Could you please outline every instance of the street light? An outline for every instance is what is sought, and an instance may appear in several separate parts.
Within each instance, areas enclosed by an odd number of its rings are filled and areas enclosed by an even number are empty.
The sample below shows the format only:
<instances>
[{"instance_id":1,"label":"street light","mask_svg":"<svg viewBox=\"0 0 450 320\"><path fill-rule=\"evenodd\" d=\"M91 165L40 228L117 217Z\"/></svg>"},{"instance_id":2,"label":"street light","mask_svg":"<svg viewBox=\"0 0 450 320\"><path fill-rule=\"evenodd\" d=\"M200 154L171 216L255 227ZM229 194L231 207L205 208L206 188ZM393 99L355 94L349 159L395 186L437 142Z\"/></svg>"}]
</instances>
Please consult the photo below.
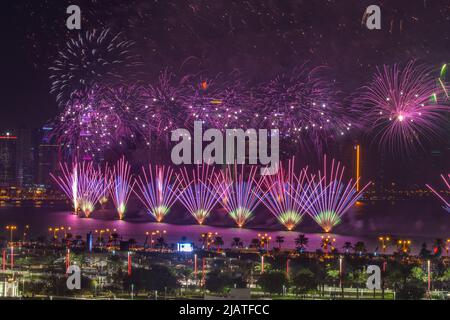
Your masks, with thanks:
<instances>
[{"instance_id":1,"label":"street light","mask_svg":"<svg viewBox=\"0 0 450 320\"><path fill-rule=\"evenodd\" d=\"M168 232L165 230L161 230L163 231L157 230L153 231L147 231L146 234L147 238L150 234L150 247L153 248L154 240L153 241L153 236L165 235Z\"/></svg>"},{"instance_id":2,"label":"street light","mask_svg":"<svg viewBox=\"0 0 450 320\"><path fill-rule=\"evenodd\" d=\"M381 246L382 252L385 253L387 248L387 246L391 239L389 236L380 236L379 239Z\"/></svg>"},{"instance_id":3,"label":"street light","mask_svg":"<svg viewBox=\"0 0 450 320\"><path fill-rule=\"evenodd\" d=\"M263 249L264 247L265 245L266 247L267 252L269 249L269 245L270 241L272 238L266 233L264 234L258 234L258 239L260 240L260 244Z\"/></svg>"},{"instance_id":4,"label":"street light","mask_svg":"<svg viewBox=\"0 0 450 320\"><path fill-rule=\"evenodd\" d=\"M6 230L10 231L10 241L12 244L13 240L13 233L17 228L17 226L13 225L8 225L7 227L6 225Z\"/></svg>"},{"instance_id":5,"label":"street light","mask_svg":"<svg viewBox=\"0 0 450 320\"><path fill-rule=\"evenodd\" d=\"M53 233L53 238L56 239L58 238L58 233L61 231L65 232L64 233L64 238L68 237L67 236L67 231L70 231L71 229L71 227L59 226L55 227L49 227L48 230L51 233Z\"/></svg>"},{"instance_id":6,"label":"street light","mask_svg":"<svg viewBox=\"0 0 450 320\"><path fill-rule=\"evenodd\" d=\"M29 225L25 225L24 231L23 234L23 238L22 242L25 242L26 237L28 234L29 229Z\"/></svg>"},{"instance_id":7,"label":"street light","mask_svg":"<svg viewBox=\"0 0 450 320\"><path fill-rule=\"evenodd\" d=\"M408 253L410 250L411 240L398 240L398 246L400 250L404 253Z\"/></svg>"}]
</instances>

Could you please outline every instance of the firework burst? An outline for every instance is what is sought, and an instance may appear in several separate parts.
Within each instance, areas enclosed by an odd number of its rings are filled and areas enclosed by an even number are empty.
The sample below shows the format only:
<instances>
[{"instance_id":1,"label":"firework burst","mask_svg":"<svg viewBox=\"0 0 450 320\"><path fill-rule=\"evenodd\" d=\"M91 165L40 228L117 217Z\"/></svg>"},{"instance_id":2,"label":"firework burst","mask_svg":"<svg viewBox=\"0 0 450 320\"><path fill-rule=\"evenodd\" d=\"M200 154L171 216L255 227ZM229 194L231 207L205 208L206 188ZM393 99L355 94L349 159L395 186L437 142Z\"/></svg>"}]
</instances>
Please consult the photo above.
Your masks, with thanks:
<instances>
[{"instance_id":1,"label":"firework burst","mask_svg":"<svg viewBox=\"0 0 450 320\"><path fill-rule=\"evenodd\" d=\"M185 93L183 102L190 115L190 121L202 121L205 126L220 129L244 127L249 124L251 118L248 113L249 109L248 94L244 85L234 72L227 78L232 80L225 81L220 74L215 77L211 78L203 76L188 76L184 78L188 84L184 89Z\"/></svg>"},{"instance_id":2,"label":"firework burst","mask_svg":"<svg viewBox=\"0 0 450 320\"><path fill-rule=\"evenodd\" d=\"M308 181L307 172L307 168L301 170L299 176L294 173L294 159L288 161L287 169L285 169L281 163L277 174L272 176L267 176L263 183L267 191L261 200L268 209L287 230L291 231L302 221L309 199L311 193L310 189L311 185Z\"/></svg>"},{"instance_id":3,"label":"firework burst","mask_svg":"<svg viewBox=\"0 0 450 320\"><path fill-rule=\"evenodd\" d=\"M50 69L52 73L50 77L52 83L50 92L56 94L56 99L61 106L65 106L72 96L74 92L83 92L88 91L98 85L112 82L123 78L125 70L139 65L138 57L132 53L134 43L130 41L124 40L121 34L115 34L108 29L100 31L96 30L78 34L78 37L71 39L66 43L65 47L60 50L54 64Z\"/></svg>"},{"instance_id":4,"label":"firework burst","mask_svg":"<svg viewBox=\"0 0 450 320\"><path fill-rule=\"evenodd\" d=\"M356 186L360 178L355 181L351 179L347 182L344 181L344 175L345 167L333 159L330 168L327 168L327 160L324 156L324 166L323 172L319 171L317 175L311 175L308 182L310 187L305 189L307 196L306 201L300 203L307 212L325 232L329 232L337 225L341 223L342 216L353 206L370 184L370 182L363 186L360 191L356 191Z\"/></svg>"},{"instance_id":5,"label":"firework burst","mask_svg":"<svg viewBox=\"0 0 450 320\"><path fill-rule=\"evenodd\" d=\"M223 173L221 171L216 180L217 182L215 185L217 193L222 195L220 198L220 202L227 211L230 216L236 223L239 227L243 227L253 216L253 212L259 203L259 191L262 183L262 179L257 180L256 177L257 168L254 166L251 167L247 177L245 179L244 170L244 165L241 166L240 172L239 172L236 164L233 169L228 166Z\"/></svg>"},{"instance_id":6,"label":"firework burst","mask_svg":"<svg viewBox=\"0 0 450 320\"><path fill-rule=\"evenodd\" d=\"M393 152L401 151L407 153L415 151L418 147L423 148L425 141L431 142L439 139L448 120L446 116L450 108L439 101L441 90L430 68L412 61L402 67L398 65L380 67L368 86L364 87L361 96L355 99L355 106L363 112L363 116L374 135L373 141L379 144L380 148Z\"/></svg>"},{"instance_id":7,"label":"firework burst","mask_svg":"<svg viewBox=\"0 0 450 320\"><path fill-rule=\"evenodd\" d=\"M319 67L309 70L306 65L302 65L293 69L292 73L280 75L258 89L259 96L258 105L261 112L254 115L267 125L279 129L282 136L293 139L304 147L312 147L319 151L329 142L347 134L355 124L350 119L349 114L338 101L339 93L335 87L334 81L328 79L326 75L327 68Z\"/></svg>"},{"instance_id":8,"label":"firework burst","mask_svg":"<svg viewBox=\"0 0 450 320\"><path fill-rule=\"evenodd\" d=\"M209 165L203 164L205 165L197 165L195 169L192 170L192 174L190 176L186 168L180 170L178 177L180 184L180 189L178 197L181 202L201 226L210 214L212 210L221 197L220 195L216 194L214 186L216 182L217 176L215 175L214 168Z\"/></svg>"},{"instance_id":9,"label":"firework burst","mask_svg":"<svg viewBox=\"0 0 450 320\"><path fill-rule=\"evenodd\" d=\"M150 85L144 89L144 93L143 95L146 118L144 122L148 125L148 132L153 133L157 139L162 139L164 133L170 132L170 130L183 127L185 122L188 117L188 114L183 105L183 93L180 87L173 84L174 75L166 71L161 73L157 85Z\"/></svg>"},{"instance_id":10,"label":"firework burst","mask_svg":"<svg viewBox=\"0 0 450 320\"><path fill-rule=\"evenodd\" d=\"M136 192L136 194L140 200L145 206L150 214L155 218L157 222L162 222L165 216L169 213L170 209L177 198L177 194L179 185L179 180L177 179L172 184L173 169L165 166L153 166L149 165L148 171L142 166L142 173L143 177L139 176L135 183L140 192Z\"/></svg>"},{"instance_id":11,"label":"firework burst","mask_svg":"<svg viewBox=\"0 0 450 320\"><path fill-rule=\"evenodd\" d=\"M81 95L72 95L71 104L64 108L63 112L59 115L51 135L63 149L63 153L73 158L80 158L84 160L91 160L97 154L115 145L116 141L114 137L114 125L110 122L111 114L108 112L103 100L98 98L103 95L102 90L97 90Z\"/></svg>"},{"instance_id":12,"label":"firework burst","mask_svg":"<svg viewBox=\"0 0 450 320\"><path fill-rule=\"evenodd\" d=\"M450 201L446 200L442 194L435 189L429 185L428 184L426 185L444 204L444 209L448 212L450 213ZM447 178L445 175L441 175L441 177L445 184L447 188L447 192L445 193L449 193L450 191L450 174L447 174Z\"/></svg>"},{"instance_id":13,"label":"firework burst","mask_svg":"<svg viewBox=\"0 0 450 320\"><path fill-rule=\"evenodd\" d=\"M120 221L124 218L127 208L128 200L132 192L134 183L132 181L131 167L124 157L122 157L111 170L110 193L111 197L113 201L118 214Z\"/></svg>"}]
</instances>

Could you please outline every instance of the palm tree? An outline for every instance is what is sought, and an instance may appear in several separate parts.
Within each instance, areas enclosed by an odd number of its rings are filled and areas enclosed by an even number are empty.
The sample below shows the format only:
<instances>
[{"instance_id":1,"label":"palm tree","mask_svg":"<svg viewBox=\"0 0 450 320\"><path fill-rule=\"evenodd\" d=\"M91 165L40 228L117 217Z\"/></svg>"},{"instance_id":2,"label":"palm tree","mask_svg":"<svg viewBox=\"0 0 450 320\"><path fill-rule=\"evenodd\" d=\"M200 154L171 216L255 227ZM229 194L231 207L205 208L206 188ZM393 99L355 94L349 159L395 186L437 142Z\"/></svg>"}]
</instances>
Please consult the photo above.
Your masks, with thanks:
<instances>
[{"instance_id":1,"label":"palm tree","mask_svg":"<svg viewBox=\"0 0 450 320\"><path fill-rule=\"evenodd\" d=\"M167 242L166 244L164 237L158 237L156 240L156 246L160 248L162 250L163 248L167 246Z\"/></svg>"},{"instance_id":2,"label":"palm tree","mask_svg":"<svg viewBox=\"0 0 450 320\"><path fill-rule=\"evenodd\" d=\"M278 245L279 249L281 249L282 242L283 244L284 242L284 238L286 237L282 236L276 236L276 240L275 240Z\"/></svg>"},{"instance_id":3,"label":"palm tree","mask_svg":"<svg viewBox=\"0 0 450 320\"><path fill-rule=\"evenodd\" d=\"M261 243L260 240L261 239L255 238L251 240L251 247L258 248L260 248Z\"/></svg>"},{"instance_id":4,"label":"palm tree","mask_svg":"<svg viewBox=\"0 0 450 320\"><path fill-rule=\"evenodd\" d=\"M217 246L217 250L219 251L221 246L225 245L224 244L224 242L222 238L223 237L217 236L216 236L214 240L214 244Z\"/></svg>"},{"instance_id":5,"label":"palm tree","mask_svg":"<svg viewBox=\"0 0 450 320\"><path fill-rule=\"evenodd\" d=\"M242 243L241 238L237 237L234 237L232 243L232 247L242 248L243 246L243 241Z\"/></svg>"},{"instance_id":6,"label":"palm tree","mask_svg":"<svg viewBox=\"0 0 450 320\"><path fill-rule=\"evenodd\" d=\"M344 249L346 253L350 253L348 252L353 249L352 243L348 241L344 243L343 248Z\"/></svg>"},{"instance_id":7,"label":"palm tree","mask_svg":"<svg viewBox=\"0 0 450 320\"><path fill-rule=\"evenodd\" d=\"M367 251L366 248L365 243L363 241L359 241L355 243L354 248L355 253L359 253L357 254L361 255Z\"/></svg>"},{"instance_id":8,"label":"palm tree","mask_svg":"<svg viewBox=\"0 0 450 320\"><path fill-rule=\"evenodd\" d=\"M297 238L295 240L296 248L301 252L303 252L304 248L306 248L307 247L309 242L309 238L306 237L305 234L299 234Z\"/></svg>"}]
</instances>

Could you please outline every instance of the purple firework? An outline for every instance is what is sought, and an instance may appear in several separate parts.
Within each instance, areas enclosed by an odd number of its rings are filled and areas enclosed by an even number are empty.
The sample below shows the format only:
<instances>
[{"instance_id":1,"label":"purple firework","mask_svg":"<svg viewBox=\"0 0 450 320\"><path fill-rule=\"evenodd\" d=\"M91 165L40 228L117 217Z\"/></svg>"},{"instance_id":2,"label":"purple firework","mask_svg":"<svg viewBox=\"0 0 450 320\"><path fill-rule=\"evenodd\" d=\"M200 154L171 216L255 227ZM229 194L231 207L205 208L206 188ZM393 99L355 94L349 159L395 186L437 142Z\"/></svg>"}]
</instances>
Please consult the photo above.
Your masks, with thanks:
<instances>
[{"instance_id":1,"label":"purple firework","mask_svg":"<svg viewBox=\"0 0 450 320\"><path fill-rule=\"evenodd\" d=\"M393 152L398 151L408 153L415 151L418 147L422 147L425 141L429 142L439 138L448 121L446 117L450 109L439 100L442 89L437 83L431 69L424 65L411 61L403 67L399 65L387 66L378 69L369 85L363 88L362 95L356 99L355 106L362 111L363 116L374 135L374 140L381 148Z\"/></svg>"},{"instance_id":2,"label":"purple firework","mask_svg":"<svg viewBox=\"0 0 450 320\"><path fill-rule=\"evenodd\" d=\"M189 82L184 89L184 104L190 115L190 122L197 121L202 121L205 126L222 130L229 128L244 128L249 125L250 119L247 113L250 111L249 96L244 85L240 79L234 74L229 75L230 80L226 81L221 74L212 78L201 76L191 76L185 77L185 82Z\"/></svg>"},{"instance_id":3,"label":"purple firework","mask_svg":"<svg viewBox=\"0 0 450 320\"><path fill-rule=\"evenodd\" d=\"M71 102L61 113L55 121L52 137L64 148L64 154L70 155L73 158L80 158L86 160L91 160L97 154L102 152L107 148L115 144L114 127L110 119L111 115L107 110L104 100L98 98L103 96L102 90L91 90L88 94L72 95Z\"/></svg>"},{"instance_id":4,"label":"purple firework","mask_svg":"<svg viewBox=\"0 0 450 320\"><path fill-rule=\"evenodd\" d=\"M282 136L293 138L297 142L305 146L312 146L319 151L329 141L344 135L355 125L350 119L349 114L338 101L339 92L336 90L334 82L327 77L325 73L328 69L323 67L319 67L309 70L305 64L292 70L291 74L282 74L259 88L258 107L262 112L256 112L254 116L261 119L268 126L279 129Z\"/></svg>"},{"instance_id":5,"label":"purple firework","mask_svg":"<svg viewBox=\"0 0 450 320\"><path fill-rule=\"evenodd\" d=\"M181 89L178 85L174 85L173 82L174 75L166 71L161 73L156 85L150 85L144 89L143 100L144 98L144 106L146 113L146 117L144 121L148 126L148 132L153 134L158 139L166 138L168 132L173 129L184 127L185 122L188 114L183 105L183 94Z\"/></svg>"}]
</instances>

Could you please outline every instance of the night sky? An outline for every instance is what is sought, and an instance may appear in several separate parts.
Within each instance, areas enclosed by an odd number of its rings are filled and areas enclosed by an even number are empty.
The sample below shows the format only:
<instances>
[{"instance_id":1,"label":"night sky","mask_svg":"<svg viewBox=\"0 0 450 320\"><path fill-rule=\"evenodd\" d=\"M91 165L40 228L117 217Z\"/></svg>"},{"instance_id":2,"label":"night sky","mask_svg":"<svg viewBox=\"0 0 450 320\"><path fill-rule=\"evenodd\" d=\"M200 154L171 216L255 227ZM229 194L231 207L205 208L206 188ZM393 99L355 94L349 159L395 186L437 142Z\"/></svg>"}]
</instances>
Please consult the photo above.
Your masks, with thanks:
<instances>
[{"instance_id":1,"label":"night sky","mask_svg":"<svg viewBox=\"0 0 450 320\"><path fill-rule=\"evenodd\" d=\"M181 0L177 1L123 0L80 0L76 1L54 0L8 0L1 9L3 27L2 46L2 114L0 121L0 128L28 127L39 128L57 115L58 107L54 95L50 94L49 69L57 55L58 49L79 32L66 29L66 7L71 4L80 5L82 12L82 32L108 28L135 42L137 52L144 63L139 70L141 77L150 82L155 80L161 70L167 69L173 72L184 74L200 71L213 74L237 71L250 83L265 81L304 62L330 67L330 76L338 82L348 96L372 78L376 67L385 64L402 63L412 59L418 59L438 69L444 63L449 62L450 3L446 1L419 0L415 1L303 1L299 0L261 1ZM382 30L368 30L362 23L365 7L375 3L381 7ZM428 162L421 157L408 160L417 172L417 162L423 162L426 167ZM406 178L411 173L407 170L402 173ZM427 175L432 173L420 171Z\"/></svg>"},{"instance_id":2,"label":"night sky","mask_svg":"<svg viewBox=\"0 0 450 320\"><path fill-rule=\"evenodd\" d=\"M450 25L450 4L446 1L310 1L289 0L279 1L152 1L80 0L75 3L82 9L82 32L98 28L108 27L117 32L122 31L127 38L135 41L139 52L145 64L142 69L150 81L155 78L159 71L167 67L176 72L180 71L203 70L213 73L238 70L252 81L259 81L290 68L304 61L330 66L335 77L347 91L351 92L363 84L371 75L377 65L402 62L412 58L420 59L436 67L448 61L450 45L448 32ZM12 126L39 127L58 112L55 99L50 93L49 69L59 47L79 32L67 30L65 24L67 6L75 2L59 0L9 1L3 5L1 12L4 29L2 50L3 74L1 78L3 114L0 120L0 126ZM382 30L368 30L360 23L365 9L369 4L378 4L382 11Z\"/></svg>"}]
</instances>

